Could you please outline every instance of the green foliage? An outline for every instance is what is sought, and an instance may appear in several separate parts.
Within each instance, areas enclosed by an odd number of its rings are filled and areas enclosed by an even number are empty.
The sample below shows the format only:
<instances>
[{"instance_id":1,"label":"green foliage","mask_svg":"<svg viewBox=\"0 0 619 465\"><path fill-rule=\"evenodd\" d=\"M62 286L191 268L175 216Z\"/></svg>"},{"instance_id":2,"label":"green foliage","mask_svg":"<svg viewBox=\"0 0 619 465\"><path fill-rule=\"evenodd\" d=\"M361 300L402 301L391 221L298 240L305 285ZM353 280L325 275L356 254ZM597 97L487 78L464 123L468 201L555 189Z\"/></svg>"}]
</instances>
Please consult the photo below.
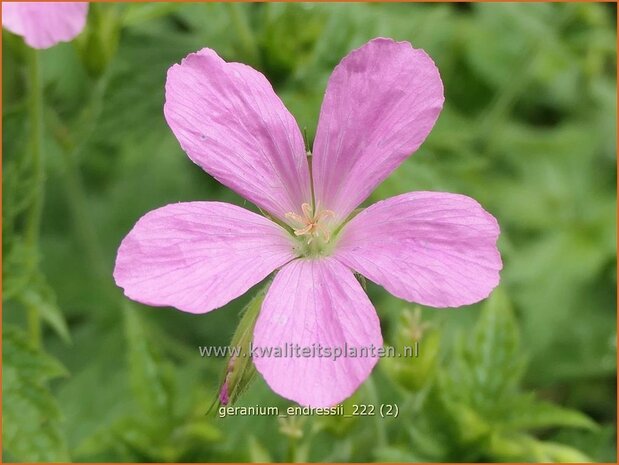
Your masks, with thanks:
<instances>
[{"instance_id":1,"label":"green foliage","mask_svg":"<svg viewBox=\"0 0 619 465\"><path fill-rule=\"evenodd\" d=\"M5 325L3 329L3 374L2 379L3 413L2 423L3 429L3 443L12 458L25 462L65 462L69 460L69 456L61 425L62 415L58 405L49 390L48 381L67 374L63 366L55 359L33 348L29 343L25 334L13 326Z\"/></svg>"},{"instance_id":2,"label":"green foliage","mask_svg":"<svg viewBox=\"0 0 619 465\"><path fill-rule=\"evenodd\" d=\"M29 51L19 38L3 30L3 447L4 461L292 461L616 461L616 12L611 5L583 3L393 4L93 3L86 31L78 40L40 52L45 108L43 142L46 183L37 178L32 156L27 72ZM487 302L455 311L410 307L368 281L367 289L379 315L386 343L398 349L419 342L419 357L382 359L370 378L345 405L348 413L355 404L396 404L399 417L311 417L284 424L272 417L218 417L206 414L218 394L229 360L199 357L198 345L229 345L255 290L222 309L202 316L129 303L113 285L112 272L118 243L143 213L171 202L194 200L223 200L252 208L189 161L166 124L162 113L166 70L189 53L208 45L227 60L248 63L265 73L312 143L326 82L334 66L349 52L377 35L410 41L430 54L441 72L446 94L445 108L426 143L379 187L367 203L412 190L441 190L472 195L497 217L502 231L499 244L504 262L500 286ZM291 405L270 391L258 374L249 386L253 366L243 368L237 405ZM37 241L26 239L26 228L39 194L44 194L43 215ZM41 345L36 342L35 314L41 319Z\"/></svg>"},{"instance_id":3,"label":"green foliage","mask_svg":"<svg viewBox=\"0 0 619 465\"><path fill-rule=\"evenodd\" d=\"M406 310L401 313L395 338L395 352L399 354L406 354L407 349L413 353L416 357L390 357L383 360L382 365L390 377L404 388L414 392L421 390L431 382L437 370L441 343L441 332L430 323L421 321L421 309L416 307L414 313Z\"/></svg>"},{"instance_id":4,"label":"green foliage","mask_svg":"<svg viewBox=\"0 0 619 465\"><path fill-rule=\"evenodd\" d=\"M127 304L125 308L125 327L128 350L128 369L131 376L130 381L136 399L141 405L142 410L152 416L170 416L172 412L170 387L165 375L165 368L157 359L157 355L150 341L144 324L139 315L138 310Z\"/></svg>"},{"instance_id":5,"label":"green foliage","mask_svg":"<svg viewBox=\"0 0 619 465\"><path fill-rule=\"evenodd\" d=\"M424 420L411 428L411 439L425 461L592 461L589 457L573 447L537 439L531 432L559 428L579 428L595 432L597 426L590 418L580 412L540 400L532 393L523 391L521 381L525 361L519 343L519 331L507 298L501 290L496 290L486 303L472 332L459 331L459 343L449 356L450 360L434 385L426 385L427 392L418 409ZM432 445L431 438L441 438Z\"/></svg>"},{"instance_id":6,"label":"green foliage","mask_svg":"<svg viewBox=\"0 0 619 465\"><path fill-rule=\"evenodd\" d=\"M524 366L520 345L518 328L506 297L501 289L497 289L485 303L476 325L470 332L462 333L455 351L456 355L447 376L443 377L445 383L451 383L451 390L456 395L458 400L485 415L485 409L494 410L497 405L503 405L514 398Z\"/></svg>"},{"instance_id":7,"label":"green foliage","mask_svg":"<svg viewBox=\"0 0 619 465\"><path fill-rule=\"evenodd\" d=\"M21 293L18 299L22 304L24 308L34 308L64 342L71 343L71 338L67 323L61 310L56 304L56 296L41 274L37 274L28 284L28 288Z\"/></svg>"},{"instance_id":8,"label":"green foliage","mask_svg":"<svg viewBox=\"0 0 619 465\"><path fill-rule=\"evenodd\" d=\"M86 438L79 446L78 451L82 457L97 457L109 450L113 450L115 455L123 460L156 461L182 461L185 456L201 445L221 439L220 430L205 418L205 405L179 405L184 393L180 392L174 378L174 368L162 358L161 354L149 335L148 325L140 316L141 311L130 304L123 305L125 336L127 342L126 361L130 384L131 408L107 426L101 427L91 436Z\"/></svg>"}]
</instances>

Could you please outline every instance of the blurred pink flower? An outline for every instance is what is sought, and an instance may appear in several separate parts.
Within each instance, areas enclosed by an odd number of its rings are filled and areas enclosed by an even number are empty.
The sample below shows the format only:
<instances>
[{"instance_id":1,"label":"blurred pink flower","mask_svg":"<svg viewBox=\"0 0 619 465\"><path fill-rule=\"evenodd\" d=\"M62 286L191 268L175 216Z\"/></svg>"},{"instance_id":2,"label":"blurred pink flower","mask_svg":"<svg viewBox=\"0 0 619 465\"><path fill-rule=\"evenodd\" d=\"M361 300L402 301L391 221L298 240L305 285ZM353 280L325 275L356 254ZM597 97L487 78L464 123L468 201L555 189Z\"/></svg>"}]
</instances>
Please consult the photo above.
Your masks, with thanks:
<instances>
[{"instance_id":1,"label":"blurred pink flower","mask_svg":"<svg viewBox=\"0 0 619 465\"><path fill-rule=\"evenodd\" d=\"M33 48L44 49L55 45L60 42L73 40L84 28L88 11L88 2L2 2L2 18L3 26L8 30L23 37L26 43Z\"/></svg>"},{"instance_id":2,"label":"blurred pink flower","mask_svg":"<svg viewBox=\"0 0 619 465\"><path fill-rule=\"evenodd\" d=\"M286 346L340 348L382 347L381 327L374 308L354 275L353 270L381 285L397 297L434 307L454 307L474 303L488 296L498 283L502 260L495 244L500 231L496 220L474 200L462 195L437 192L412 192L381 201L355 215L355 209L399 165L422 144L437 119L443 104L443 87L438 70L428 55L407 43L379 38L350 53L335 69L328 83L314 143L310 172L302 135L295 121L263 75L245 64L225 62L210 48L191 54L168 71L164 112L168 124L191 159L218 180L267 212L273 220L231 204L216 202L177 203L152 211L141 218L123 241L118 252L114 276L129 298L149 305L170 306L192 313L204 313L225 305L279 269L267 293L254 329L254 347ZM370 374L378 357L254 357L254 364L274 391L305 406L333 406L351 395Z\"/></svg>"}]
</instances>

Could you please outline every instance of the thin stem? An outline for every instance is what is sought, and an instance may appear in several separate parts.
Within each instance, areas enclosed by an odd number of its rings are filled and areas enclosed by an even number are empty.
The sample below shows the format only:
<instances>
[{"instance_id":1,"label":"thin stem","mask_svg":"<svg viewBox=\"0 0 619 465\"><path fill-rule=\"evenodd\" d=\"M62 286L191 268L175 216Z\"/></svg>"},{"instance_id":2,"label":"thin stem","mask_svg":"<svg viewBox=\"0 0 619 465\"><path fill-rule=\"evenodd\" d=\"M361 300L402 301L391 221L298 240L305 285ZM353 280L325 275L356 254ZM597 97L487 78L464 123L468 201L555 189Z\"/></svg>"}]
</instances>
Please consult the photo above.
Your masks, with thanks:
<instances>
[{"instance_id":1,"label":"thin stem","mask_svg":"<svg viewBox=\"0 0 619 465\"><path fill-rule=\"evenodd\" d=\"M384 419L380 415L376 415L372 418L374 418L376 429L377 436L376 437L378 448L386 447L388 443L386 429ZM376 387L374 382L372 378L368 378L365 382L365 386L370 398L370 402L378 408L379 400Z\"/></svg>"},{"instance_id":2,"label":"thin stem","mask_svg":"<svg viewBox=\"0 0 619 465\"><path fill-rule=\"evenodd\" d=\"M288 438L288 444L287 461L290 463L297 463L297 438L290 436Z\"/></svg>"},{"instance_id":3,"label":"thin stem","mask_svg":"<svg viewBox=\"0 0 619 465\"><path fill-rule=\"evenodd\" d=\"M63 173L67 202L72 214L75 232L94 271L97 278L107 282L108 271L105 262L105 256L101 247L96 228L88 207L87 196L78 164L79 157L86 144L96 127L96 123L102 111L104 95L109 81L107 74L104 74L97 83L89 105L84 112L82 127L82 136L77 143L70 141L64 144L62 155L65 167ZM62 124L56 121L57 126Z\"/></svg>"},{"instance_id":4,"label":"thin stem","mask_svg":"<svg viewBox=\"0 0 619 465\"><path fill-rule=\"evenodd\" d=\"M28 108L30 123L30 157L31 169L33 170L36 190L27 216L24 236L26 245L32 250L34 259L33 268L37 266L39 261L38 246L45 188L45 172L43 150L43 97L40 66L38 52L34 49L28 49L28 72L29 94ZM30 305L27 309L27 322L30 341L36 348L41 346L41 319L39 309Z\"/></svg>"},{"instance_id":5,"label":"thin stem","mask_svg":"<svg viewBox=\"0 0 619 465\"><path fill-rule=\"evenodd\" d=\"M41 348L41 321L39 309L36 307L31 305L27 307L26 317L27 315L28 336L31 343L33 347L37 348Z\"/></svg>"},{"instance_id":6,"label":"thin stem","mask_svg":"<svg viewBox=\"0 0 619 465\"><path fill-rule=\"evenodd\" d=\"M95 273L97 278L104 278L107 273L105 265L105 257L102 251L95 226L90 216L86 195L79 169L71 153L62 150L65 167L64 174L65 186L68 204L72 214L76 233L83 247L87 257Z\"/></svg>"},{"instance_id":7,"label":"thin stem","mask_svg":"<svg viewBox=\"0 0 619 465\"><path fill-rule=\"evenodd\" d=\"M43 118L42 109L43 103L42 86L40 76L40 68L38 52L34 49L30 49L28 58L29 72L28 76L29 84L29 99L28 106L30 123L31 163L31 168L34 173L36 192L33 198L27 221L25 236L28 245L34 248L38 243L42 209L44 198L45 171L43 153Z\"/></svg>"}]
</instances>

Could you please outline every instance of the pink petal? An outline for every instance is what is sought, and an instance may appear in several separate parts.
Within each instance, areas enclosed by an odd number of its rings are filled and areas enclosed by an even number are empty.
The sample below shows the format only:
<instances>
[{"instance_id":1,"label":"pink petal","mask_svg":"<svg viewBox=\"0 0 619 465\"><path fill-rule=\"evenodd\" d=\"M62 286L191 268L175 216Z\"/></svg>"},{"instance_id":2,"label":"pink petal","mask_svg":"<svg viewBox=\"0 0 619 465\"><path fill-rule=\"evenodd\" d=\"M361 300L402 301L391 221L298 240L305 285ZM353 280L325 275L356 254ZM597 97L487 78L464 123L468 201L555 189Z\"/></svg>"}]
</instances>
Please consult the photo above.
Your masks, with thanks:
<instances>
[{"instance_id":1,"label":"pink petal","mask_svg":"<svg viewBox=\"0 0 619 465\"><path fill-rule=\"evenodd\" d=\"M219 181L265 210L283 220L287 212L301 213L301 204L312 199L304 142L297 124L262 74L248 66L237 63L226 63L212 50L206 48L186 57L181 64L172 66L168 72L164 113L170 127L191 159Z\"/></svg>"},{"instance_id":2,"label":"pink petal","mask_svg":"<svg viewBox=\"0 0 619 465\"><path fill-rule=\"evenodd\" d=\"M117 285L123 288L127 297L145 304L157 306L173 306L184 311L194 313L204 313L220 307L244 293L276 269L294 258L292 246L287 234L281 227L261 216L234 205L216 202L190 202L172 204L150 212L141 218L122 242L118 252L114 274Z\"/></svg>"},{"instance_id":3,"label":"pink petal","mask_svg":"<svg viewBox=\"0 0 619 465\"><path fill-rule=\"evenodd\" d=\"M394 295L406 300L436 307L455 307L474 303L487 297L498 284L502 262L496 243L500 231L496 220L474 200L463 195L435 192L415 192L401 195L376 203L357 215L343 230L335 256L343 263L384 287Z\"/></svg>"},{"instance_id":4,"label":"pink petal","mask_svg":"<svg viewBox=\"0 0 619 465\"><path fill-rule=\"evenodd\" d=\"M13 33L23 36L26 43L33 48L41 49L48 48L60 42L73 40L84 28L88 11L88 2L2 2L2 21L5 28Z\"/></svg>"},{"instance_id":5,"label":"pink petal","mask_svg":"<svg viewBox=\"0 0 619 465\"><path fill-rule=\"evenodd\" d=\"M291 355L294 346L312 348L316 351L339 348L345 353L353 346L357 351L364 347L367 355L372 355L369 348L373 346L376 351L383 346L379 320L371 303L351 271L332 258L319 259L299 259L288 264L277 274L265 298L254 332L254 364L271 388L280 395L306 406L319 407L333 406L350 396L369 375L377 361L377 356L340 357L335 360L331 357L277 356L273 351L270 356L265 356L264 350L289 347Z\"/></svg>"},{"instance_id":6,"label":"pink petal","mask_svg":"<svg viewBox=\"0 0 619 465\"><path fill-rule=\"evenodd\" d=\"M314 145L313 162L313 176L316 199L323 208L335 211L338 219L344 219L397 167L423 143L437 119L443 104L443 85L438 71L432 60L423 50L415 49L407 42L395 42L390 39L379 38L350 53L335 69L329 80L321 112Z\"/></svg>"}]
</instances>

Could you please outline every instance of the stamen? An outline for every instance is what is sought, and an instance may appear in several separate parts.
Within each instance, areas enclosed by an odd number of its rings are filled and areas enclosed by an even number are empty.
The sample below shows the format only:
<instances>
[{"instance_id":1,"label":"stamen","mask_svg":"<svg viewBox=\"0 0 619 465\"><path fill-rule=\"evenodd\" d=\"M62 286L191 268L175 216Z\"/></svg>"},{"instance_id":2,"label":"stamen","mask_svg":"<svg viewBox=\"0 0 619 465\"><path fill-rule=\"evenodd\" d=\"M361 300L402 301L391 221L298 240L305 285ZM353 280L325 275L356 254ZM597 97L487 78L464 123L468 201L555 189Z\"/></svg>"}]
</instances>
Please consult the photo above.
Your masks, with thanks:
<instances>
[{"instance_id":1,"label":"stamen","mask_svg":"<svg viewBox=\"0 0 619 465\"><path fill-rule=\"evenodd\" d=\"M335 216L335 213L331 210L321 210L316 217L316 220L317 222L324 218L333 217Z\"/></svg>"},{"instance_id":2,"label":"stamen","mask_svg":"<svg viewBox=\"0 0 619 465\"><path fill-rule=\"evenodd\" d=\"M310 203L304 203L300 206L304 216L291 212L285 213L285 217L295 223L297 224L293 226L294 235L299 236L308 236L307 241L308 244L312 243L314 238L321 236L325 242L328 242L330 238L330 231L324 224L320 224L326 219L335 217L335 213L330 210L321 210L317 207L318 212L315 215Z\"/></svg>"},{"instance_id":3,"label":"stamen","mask_svg":"<svg viewBox=\"0 0 619 465\"><path fill-rule=\"evenodd\" d=\"M304 218L297 214L292 212L289 212L285 214L286 219L287 218L290 219L299 223L303 223L305 222Z\"/></svg>"},{"instance_id":4,"label":"stamen","mask_svg":"<svg viewBox=\"0 0 619 465\"><path fill-rule=\"evenodd\" d=\"M302 235L309 234L312 230L314 226L313 224L310 224L305 227L306 228L299 229L295 229L294 231L295 235L299 236Z\"/></svg>"},{"instance_id":5,"label":"stamen","mask_svg":"<svg viewBox=\"0 0 619 465\"><path fill-rule=\"evenodd\" d=\"M308 219L308 220L312 218L312 211L311 206L307 203L303 203L301 207L306 219Z\"/></svg>"},{"instance_id":6,"label":"stamen","mask_svg":"<svg viewBox=\"0 0 619 465\"><path fill-rule=\"evenodd\" d=\"M330 232L322 225L318 224L317 227L322 233L325 242L329 242L330 236Z\"/></svg>"}]
</instances>

